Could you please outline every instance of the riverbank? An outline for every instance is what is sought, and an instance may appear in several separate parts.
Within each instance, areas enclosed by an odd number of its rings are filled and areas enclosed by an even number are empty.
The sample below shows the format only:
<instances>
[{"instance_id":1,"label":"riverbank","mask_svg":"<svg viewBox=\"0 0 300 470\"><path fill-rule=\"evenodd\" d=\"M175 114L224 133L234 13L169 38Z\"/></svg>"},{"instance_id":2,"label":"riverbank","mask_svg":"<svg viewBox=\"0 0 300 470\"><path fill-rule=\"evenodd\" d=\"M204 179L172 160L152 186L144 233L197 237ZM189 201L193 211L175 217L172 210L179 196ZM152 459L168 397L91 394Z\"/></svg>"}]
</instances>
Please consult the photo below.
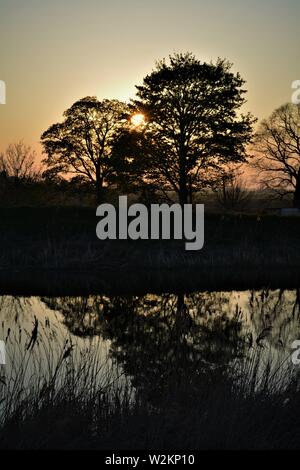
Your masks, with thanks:
<instances>
[{"instance_id":1,"label":"riverbank","mask_svg":"<svg viewBox=\"0 0 300 470\"><path fill-rule=\"evenodd\" d=\"M228 289L267 286L274 287L295 287L299 284L300 258L299 244L300 236L300 218L272 216L205 214L205 239L204 248L199 251L185 251L184 242L176 240L159 241L143 240L134 241L130 240L100 241L96 236L96 226L98 219L93 208L65 208L52 207L48 208L9 208L0 210L0 290L4 293L8 293L14 288L22 287L24 291L36 288L47 289L47 285L57 285L57 290L84 288L92 289L113 290L116 286L127 291L133 285L139 290L148 289L152 286L154 291L160 291L160 284L169 285L172 290L182 287L186 290L217 288L221 286Z\"/></svg>"},{"instance_id":2,"label":"riverbank","mask_svg":"<svg viewBox=\"0 0 300 470\"><path fill-rule=\"evenodd\" d=\"M296 371L289 373L282 364L274 368L273 358L264 365L261 360L261 348L256 348L244 358L231 364L210 364L204 361L195 361L192 367L185 367L184 358L179 355L171 361L166 361L157 365L166 374L153 381L147 380L147 375L136 366L134 373L145 379L135 389L122 372L116 380L114 375L100 378L102 372L92 349L83 357L86 365L76 362L74 344L67 343L54 363L52 355L45 365L41 359L41 348L46 345L39 336L32 333L30 341L31 348L22 349L19 344L18 353L23 359L19 374L6 374L0 382L0 395L2 406L0 416L0 449L28 450L71 449L121 449L131 450L154 449L168 450L251 449L297 449L299 445L299 380ZM23 370L30 366L35 370L30 379L30 390L26 384L26 375Z\"/></svg>"}]
</instances>

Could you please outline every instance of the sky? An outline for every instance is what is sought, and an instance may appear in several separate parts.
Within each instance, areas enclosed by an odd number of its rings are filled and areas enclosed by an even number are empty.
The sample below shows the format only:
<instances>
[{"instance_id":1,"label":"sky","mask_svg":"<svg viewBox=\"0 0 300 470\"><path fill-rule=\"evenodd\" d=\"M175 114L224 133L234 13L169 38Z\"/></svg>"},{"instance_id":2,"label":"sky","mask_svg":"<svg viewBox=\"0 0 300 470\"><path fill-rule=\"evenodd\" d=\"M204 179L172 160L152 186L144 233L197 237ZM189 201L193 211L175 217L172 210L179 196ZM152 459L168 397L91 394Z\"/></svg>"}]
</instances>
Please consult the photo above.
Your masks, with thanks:
<instances>
[{"instance_id":1,"label":"sky","mask_svg":"<svg viewBox=\"0 0 300 470\"><path fill-rule=\"evenodd\" d=\"M250 111L259 119L265 118L277 107L291 99L293 81L300 80L300 0L169 0L0 0L0 79L6 83L6 105L0 105L0 152L9 144L22 139L41 154L40 136L50 125L61 120L63 111L69 107L77 100L88 95L126 100L134 96L135 88L154 67L156 61L176 52L192 51L201 61L215 61L218 57L227 58L246 81L247 101L243 111Z\"/></svg>"}]
</instances>

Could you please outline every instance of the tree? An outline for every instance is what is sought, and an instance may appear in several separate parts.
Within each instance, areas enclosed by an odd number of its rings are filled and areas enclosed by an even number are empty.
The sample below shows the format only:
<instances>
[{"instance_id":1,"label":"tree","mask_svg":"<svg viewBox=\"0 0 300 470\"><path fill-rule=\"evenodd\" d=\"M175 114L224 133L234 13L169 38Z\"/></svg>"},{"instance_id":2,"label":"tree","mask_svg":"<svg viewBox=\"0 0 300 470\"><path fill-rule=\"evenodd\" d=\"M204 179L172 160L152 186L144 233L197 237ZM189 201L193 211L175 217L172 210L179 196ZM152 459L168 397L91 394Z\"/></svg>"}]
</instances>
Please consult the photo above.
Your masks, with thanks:
<instances>
[{"instance_id":1,"label":"tree","mask_svg":"<svg viewBox=\"0 0 300 470\"><path fill-rule=\"evenodd\" d=\"M250 114L238 116L238 111L245 101L243 97L245 92L242 88L244 81L239 74L234 75L230 70L232 65L224 60L219 59L216 64L202 63L189 53L171 55L168 63L164 60L158 62L154 71L144 78L143 84L137 87L137 98L134 102L136 111L145 115L145 123L134 130L129 131L129 138L135 142L135 147L123 157L130 156L139 162L134 166L143 171L143 179L159 190L167 191L175 191L181 204L191 201L193 192L207 187L216 185L224 173L228 162L245 162L245 146L250 141L254 120ZM130 169L134 168L133 162Z\"/></svg>"},{"instance_id":2,"label":"tree","mask_svg":"<svg viewBox=\"0 0 300 470\"><path fill-rule=\"evenodd\" d=\"M98 202L102 201L103 190L112 171L110 159L112 147L114 140L123 127L128 122L129 110L127 105L117 100L106 100L99 101L94 97L85 97L72 105L69 109L64 112L64 121L53 125L43 133L41 140L47 157L43 161L48 168L44 175L52 178L56 175L70 175L74 174L76 178L80 177L84 181L90 181L96 190Z\"/></svg>"},{"instance_id":3,"label":"tree","mask_svg":"<svg viewBox=\"0 0 300 470\"><path fill-rule=\"evenodd\" d=\"M84 338L99 335L110 342L110 356L120 365L127 376L131 377L137 395L144 403L148 401L156 406L171 397L180 399L182 395L174 392L184 391L184 397L196 398L206 378L212 378L213 371L221 367L224 372L234 358L244 354L246 341L239 312L229 318L223 311L225 298L216 298L217 294L195 293L187 295L170 293L157 296L152 295L138 296L112 296L102 295L72 298L67 297L51 299L42 298L47 307L62 313L65 324L71 333Z\"/></svg>"},{"instance_id":4,"label":"tree","mask_svg":"<svg viewBox=\"0 0 300 470\"><path fill-rule=\"evenodd\" d=\"M300 208L300 106L292 104L285 104L274 111L268 119L262 121L256 134L253 149L255 156L253 164L259 171L262 176L264 186L274 191L282 197L289 194L293 194L293 204L295 208Z\"/></svg>"},{"instance_id":5,"label":"tree","mask_svg":"<svg viewBox=\"0 0 300 470\"><path fill-rule=\"evenodd\" d=\"M226 209L235 210L241 210L245 208L249 203L251 199L251 193L248 189L241 175L241 171L228 172L228 173L223 179L221 187L217 190L217 199L220 205Z\"/></svg>"},{"instance_id":6,"label":"tree","mask_svg":"<svg viewBox=\"0 0 300 470\"><path fill-rule=\"evenodd\" d=\"M4 153L0 154L0 171L7 176L14 178L16 183L27 180L31 180L35 179L39 175L39 171L36 166L36 154L34 150L29 146L25 145L23 141L19 141L19 142L9 145Z\"/></svg>"}]
</instances>

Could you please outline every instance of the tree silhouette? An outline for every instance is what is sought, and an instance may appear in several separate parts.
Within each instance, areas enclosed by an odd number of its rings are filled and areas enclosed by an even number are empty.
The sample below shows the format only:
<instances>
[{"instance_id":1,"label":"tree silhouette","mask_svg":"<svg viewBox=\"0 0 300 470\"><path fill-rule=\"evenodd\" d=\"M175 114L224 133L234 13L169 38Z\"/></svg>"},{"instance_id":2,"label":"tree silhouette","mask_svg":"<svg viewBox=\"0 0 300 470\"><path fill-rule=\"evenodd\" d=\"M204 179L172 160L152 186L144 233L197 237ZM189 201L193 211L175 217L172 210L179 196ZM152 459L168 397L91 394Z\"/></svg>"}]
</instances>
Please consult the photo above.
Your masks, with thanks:
<instances>
[{"instance_id":1,"label":"tree silhouette","mask_svg":"<svg viewBox=\"0 0 300 470\"><path fill-rule=\"evenodd\" d=\"M196 394L204 376L211 378L213 369L224 370L233 358L238 357L244 352L245 342L241 319L238 314L230 318L224 313L220 313L220 304L200 293L186 295L181 294L171 294L136 296L99 296L51 299L43 298L48 307L61 311L64 317L64 323L72 333L82 337L89 337L97 334L110 341L110 355L123 369L127 376L131 377L132 383L141 399L155 403L176 393L179 399L187 400L187 393ZM179 390L183 391L184 387L184 396Z\"/></svg>"},{"instance_id":2,"label":"tree silhouette","mask_svg":"<svg viewBox=\"0 0 300 470\"><path fill-rule=\"evenodd\" d=\"M286 104L275 110L270 117L261 123L256 136L253 150L257 157L254 161L254 166L261 172L263 179L263 184L269 189L273 190L282 197L288 194L293 194L293 203L294 207L300 208L300 105Z\"/></svg>"},{"instance_id":3,"label":"tree silhouette","mask_svg":"<svg viewBox=\"0 0 300 470\"><path fill-rule=\"evenodd\" d=\"M91 182L96 190L98 202L102 200L104 187L107 182L112 169L110 161L112 147L114 140L124 125L128 122L129 110L127 105L117 100L105 100L99 101L94 97L85 97L72 105L69 109L64 112L65 121L53 125L43 133L41 138L44 150L47 156L43 162L48 168L44 174L45 176L49 175L74 174L76 178Z\"/></svg>"},{"instance_id":4,"label":"tree silhouette","mask_svg":"<svg viewBox=\"0 0 300 470\"><path fill-rule=\"evenodd\" d=\"M234 171L232 172L228 171L227 175L223 179L222 183L220 187L217 191L217 199L219 203L223 208L231 210L241 210L246 208L249 203L251 199L251 192L247 188L246 184L243 180L241 171Z\"/></svg>"},{"instance_id":5,"label":"tree silhouette","mask_svg":"<svg viewBox=\"0 0 300 470\"><path fill-rule=\"evenodd\" d=\"M110 356L131 379L139 398L154 405L173 399L185 403L187 399L197 399L203 383L220 379L220 373L225 379L230 373L230 368L235 358L243 358L258 346L263 350L265 346L271 347L274 354L288 348L299 333L300 294L299 289L292 291L262 289L258 291L250 291L243 309L231 301L232 293L220 292L154 294L119 296L96 295L85 297L42 298L41 300L51 309L62 312L64 323L72 334L85 338L99 335L110 342Z\"/></svg>"},{"instance_id":6,"label":"tree silhouette","mask_svg":"<svg viewBox=\"0 0 300 470\"><path fill-rule=\"evenodd\" d=\"M129 157L128 174L137 169L137 177L143 172L143 179L157 189L177 193L181 205L189 201L194 191L213 186L219 181L226 170L226 163L245 162L245 146L250 140L254 118L250 115L238 115L239 109L245 102L243 96L245 92L242 88L244 81L239 74L234 75L230 70L232 66L227 61L219 59L215 64L202 63L189 53L170 56L168 64L165 60L158 63L155 70L149 75L145 77L142 85L137 87L137 98L134 102L136 111L145 114L145 124L129 131L126 144L126 132L122 134L119 150L124 159Z\"/></svg>"},{"instance_id":7,"label":"tree silhouette","mask_svg":"<svg viewBox=\"0 0 300 470\"><path fill-rule=\"evenodd\" d=\"M7 176L13 177L16 183L23 181L33 180L39 176L39 170L36 166L36 155L34 150L29 146L27 146L22 140L14 144L10 144L4 152L0 154L0 171Z\"/></svg>"}]
</instances>

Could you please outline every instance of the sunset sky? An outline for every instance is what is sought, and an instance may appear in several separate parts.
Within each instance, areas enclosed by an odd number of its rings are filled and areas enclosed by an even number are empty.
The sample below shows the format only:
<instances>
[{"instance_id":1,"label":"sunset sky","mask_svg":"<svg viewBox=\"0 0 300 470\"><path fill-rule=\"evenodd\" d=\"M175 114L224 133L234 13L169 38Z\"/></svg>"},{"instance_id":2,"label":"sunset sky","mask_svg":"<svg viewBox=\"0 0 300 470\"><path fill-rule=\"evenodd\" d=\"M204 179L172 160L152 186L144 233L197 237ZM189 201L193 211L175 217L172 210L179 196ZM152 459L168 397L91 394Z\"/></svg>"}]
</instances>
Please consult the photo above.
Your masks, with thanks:
<instances>
[{"instance_id":1,"label":"sunset sky","mask_svg":"<svg viewBox=\"0 0 300 470\"><path fill-rule=\"evenodd\" d=\"M260 119L269 115L274 108L291 99L291 82L300 78L300 0L153 0L149 1L139 0L0 0L0 79L7 83L7 105L0 105L0 151L9 144L22 138L40 152L39 139L42 132L52 123L61 120L63 111L78 99L88 95L95 95L99 98L115 98L126 100L134 95L134 86L142 81L143 76L151 71L156 60L175 52L192 51L200 60L213 61L218 57L228 58L247 81L248 101L245 110L249 110Z\"/></svg>"}]
</instances>

